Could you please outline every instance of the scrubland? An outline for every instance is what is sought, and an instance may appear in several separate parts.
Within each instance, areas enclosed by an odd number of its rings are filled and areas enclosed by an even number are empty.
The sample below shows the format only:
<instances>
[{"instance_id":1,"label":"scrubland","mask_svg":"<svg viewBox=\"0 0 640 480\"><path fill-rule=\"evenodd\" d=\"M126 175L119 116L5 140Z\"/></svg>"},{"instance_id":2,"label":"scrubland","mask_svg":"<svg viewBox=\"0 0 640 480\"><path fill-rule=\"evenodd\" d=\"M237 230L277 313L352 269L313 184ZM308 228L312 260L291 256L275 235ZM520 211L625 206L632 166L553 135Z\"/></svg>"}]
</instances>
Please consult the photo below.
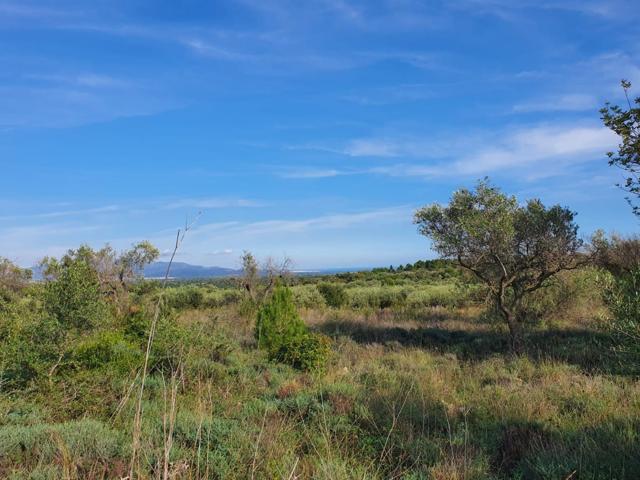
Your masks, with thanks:
<instances>
[{"instance_id":1,"label":"scrubland","mask_svg":"<svg viewBox=\"0 0 640 480\"><path fill-rule=\"evenodd\" d=\"M132 468L130 460L138 381L153 309L161 290L154 282L139 282L129 291L126 311L115 312L107 303L89 327L68 327L65 333L49 318L43 284L31 284L3 304L0 329L3 347L0 407L0 477L14 479L106 479L127 477L188 479L307 478L330 479L637 479L640 475L640 381L612 351L611 340L604 327L609 315L596 288L602 272L588 268L565 274L530 300L525 352L516 356L509 351L508 332L484 300L482 288L447 265L431 271L362 273L322 277L295 277L288 280L299 315L311 331L330 338L330 353L325 366L308 372L271 360L255 343L256 308L233 282L176 284L168 286L152 348L143 401L139 454ZM338 285L339 299L320 293L324 284Z\"/></svg>"}]
</instances>

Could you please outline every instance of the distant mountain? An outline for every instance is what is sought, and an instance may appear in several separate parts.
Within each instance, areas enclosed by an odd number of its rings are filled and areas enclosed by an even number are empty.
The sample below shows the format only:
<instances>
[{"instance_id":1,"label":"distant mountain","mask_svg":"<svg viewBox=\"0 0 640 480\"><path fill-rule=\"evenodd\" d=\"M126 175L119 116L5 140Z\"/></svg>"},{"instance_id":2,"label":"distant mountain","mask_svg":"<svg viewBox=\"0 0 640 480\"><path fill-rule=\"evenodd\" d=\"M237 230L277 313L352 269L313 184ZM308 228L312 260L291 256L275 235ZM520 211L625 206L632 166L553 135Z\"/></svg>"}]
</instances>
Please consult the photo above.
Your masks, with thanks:
<instances>
[{"instance_id":1,"label":"distant mountain","mask_svg":"<svg viewBox=\"0 0 640 480\"><path fill-rule=\"evenodd\" d=\"M170 278L175 279L203 279L207 278L231 276L239 274L241 270L213 266L209 267L205 266L193 265L181 262L172 262L170 273ZM145 278L164 278L167 268L168 262L155 262L144 268L144 274Z\"/></svg>"},{"instance_id":2,"label":"distant mountain","mask_svg":"<svg viewBox=\"0 0 640 480\"><path fill-rule=\"evenodd\" d=\"M238 269L227 268L214 266L209 267L198 265L193 265L182 262L173 262L171 267L170 276L171 279L182 280L216 278L240 275L242 271ZM351 268L331 268L312 270L293 270L292 273L300 276L333 274L347 272L352 272L370 270L370 268L365 267L359 268L353 267ZM144 277L148 279L163 279L167 268L168 262L155 262L144 268ZM43 280L42 269L38 265L31 268L33 275L33 280L38 281Z\"/></svg>"}]
</instances>

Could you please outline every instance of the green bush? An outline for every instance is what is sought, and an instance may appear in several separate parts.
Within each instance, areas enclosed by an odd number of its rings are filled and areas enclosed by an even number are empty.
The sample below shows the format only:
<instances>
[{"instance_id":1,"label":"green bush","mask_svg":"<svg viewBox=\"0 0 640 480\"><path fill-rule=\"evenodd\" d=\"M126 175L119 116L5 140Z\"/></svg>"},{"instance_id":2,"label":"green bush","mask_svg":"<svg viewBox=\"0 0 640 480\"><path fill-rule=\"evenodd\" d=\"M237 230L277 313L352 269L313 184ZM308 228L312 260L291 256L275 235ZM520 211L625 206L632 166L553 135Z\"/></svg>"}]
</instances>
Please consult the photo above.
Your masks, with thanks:
<instances>
[{"instance_id":1,"label":"green bush","mask_svg":"<svg viewBox=\"0 0 640 480\"><path fill-rule=\"evenodd\" d=\"M57 320L60 324L82 330L86 330L98 325L103 321L107 313L106 305L103 300L96 272L84 260L76 260L63 267L56 279L46 283L44 294L44 303L46 311Z\"/></svg>"},{"instance_id":2,"label":"green bush","mask_svg":"<svg viewBox=\"0 0 640 480\"><path fill-rule=\"evenodd\" d=\"M290 365L298 369L312 372L323 371L329 358L331 351L329 338L320 334L309 333L300 336L294 337L283 343L273 357L274 360Z\"/></svg>"},{"instance_id":3,"label":"green bush","mask_svg":"<svg viewBox=\"0 0 640 480\"><path fill-rule=\"evenodd\" d=\"M617 351L629 360L634 369L640 368L640 268L627 274L622 275L614 279L610 286L605 290L605 300L610 309L614 319L611 325L612 332L617 341Z\"/></svg>"},{"instance_id":4,"label":"green bush","mask_svg":"<svg viewBox=\"0 0 640 480\"><path fill-rule=\"evenodd\" d=\"M72 357L75 365L81 368L94 369L104 367L121 372L128 372L142 363L142 352L140 348L126 339L121 333L115 332L101 332L83 341L75 347Z\"/></svg>"},{"instance_id":5,"label":"green bush","mask_svg":"<svg viewBox=\"0 0 640 480\"><path fill-rule=\"evenodd\" d=\"M7 309L0 313L0 388L22 388L39 376L45 374L58 357L61 351L61 345L65 335L65 329L58 321L36 306L24 302L19 304L13 304Z\"/></svg>"},{"instance_id":6,"label":"green bush","mask_svg":"<svg viewBox=\"0 0 640 480\"><path fill-rule=\"evenodd\" d=\"M258 312L255 333L259 348L265 349L271 355L278 351L282 345L292 339L305 334L307 329L296 309L292 293L290 289L282 286L277 286L271 298Z\"/></svg>"},{"instance_id":7,"label":"green bush","mask_svg":"<svg viewBox=\"0 0 640 480\"><path fill-rule=\"evenodd\" d=\"M309 309L316 308L323 308L327 305L325 299L316 286L317 285L298 285L291 288L296 306L299 308L305 308Z\"/></svg>"},{"instance_id":8,"label":"green bush","mask_svg":"<svg viewBox=\"0 0 640 480\"><path fill-rule=\"evenodd\" d=\"M203 298L202 305L208 308L217 308L230 305L239 304L243 297L242 292L237 289L228 289L212 288L211 290L207 291Z\"/></svg>"},{"instance_id":9,"label":"green bush","mask_svg":"<svg viewBox=\"0 0 640 480\"><path fill-rule=\"evenodd\" d=\"M185 285L167 289L165 293L165 301L168 306L177 309L182 309L191 308L196 309L202 306L204 298L203 289L196 285Z\"/></svg>"},{"instance_id":10,"label":"green bush","mask_svg":"<svg viewBox=\"0 0 640 480\"><path fill-rule=\"evenodd\" d=\"M339 308L345 305L348 299L344 286L339 284L333 283L322 283L317 286L319 292L324 298L328 306L335 308Z\"/></svg>"},{"instance_id":11,"label":"green bush","mask_svg":"<svg viewBox=\"0 0 640 480\"><path fill-rule=\"evenodd\" d=\"M297 313L292 292L289 288L277 286L271 299L259 310L256 326L256 336L259 347L267 351L270 360L284 363L305 371L318 371L323 369L326 363L330 352L329 339L321 335L308 333L307 327Z\"/></svg>"},{"instance_id":12,"label":"green bush","mask_svg":"<svg viewBox=\"0 0 640 480\"><path fill-rule=\"evenodd\" d=\"M405 287L391 286L385 287L360 287L352 288L347 290L348 300L349 306L356 309L365 308L383 309L388 308L405 306L408 295L408 291Z\"/></svg>"}]
</instances>

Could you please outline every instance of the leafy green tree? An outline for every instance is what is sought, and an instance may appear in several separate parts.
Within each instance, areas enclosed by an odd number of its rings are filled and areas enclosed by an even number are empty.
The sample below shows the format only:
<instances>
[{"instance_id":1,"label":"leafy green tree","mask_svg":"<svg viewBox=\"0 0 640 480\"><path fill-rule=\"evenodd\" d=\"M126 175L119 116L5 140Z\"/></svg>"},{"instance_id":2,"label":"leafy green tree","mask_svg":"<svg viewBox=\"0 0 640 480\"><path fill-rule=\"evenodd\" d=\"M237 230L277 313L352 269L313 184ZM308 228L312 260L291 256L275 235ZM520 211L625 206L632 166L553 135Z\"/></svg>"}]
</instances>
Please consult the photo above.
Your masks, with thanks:
<instances>
[{"instance_id":1,"label":"leafy green tree","mask_svg":"<svg viewBox=\"0 0 640 480\"><path fill-rule=\"evenodd\" d=\"M456 191L447 207L436 204L417 210L414 220L419 228L419 232L431 239L433 248L444 258L453 259L485 283L498 310L509 328L512 349L517 352L523 350L522 322L523 318L522 311L523 301L529 294L545 286L552 277L560 271L577 268L582 262L578 253L583 243L578 238L573 212L558 205L547 208L538 200L529 200L525 206L519 205L515 197L505 195L485 179L477 184L475 191L464 189Z\"/></svg>"},{"instance_id":2,"label":"leafy green tree","mask_svg":"<svg viewBox=\"0 0 640 480\"><path fill-rule=\"evenodd\" d=\"M621 168L628 176L620 186L631 195L627 198L635 214L640 216L640 206L635 204L633 198L640 198L640 97L635 98L632 103L629 97L630 82L622 79L621 84L624 91L628 109L606 102L605 107L600 110L604 124L621 138L617 152L608 152L609 164Z\"/></svg>"}]
</instances>

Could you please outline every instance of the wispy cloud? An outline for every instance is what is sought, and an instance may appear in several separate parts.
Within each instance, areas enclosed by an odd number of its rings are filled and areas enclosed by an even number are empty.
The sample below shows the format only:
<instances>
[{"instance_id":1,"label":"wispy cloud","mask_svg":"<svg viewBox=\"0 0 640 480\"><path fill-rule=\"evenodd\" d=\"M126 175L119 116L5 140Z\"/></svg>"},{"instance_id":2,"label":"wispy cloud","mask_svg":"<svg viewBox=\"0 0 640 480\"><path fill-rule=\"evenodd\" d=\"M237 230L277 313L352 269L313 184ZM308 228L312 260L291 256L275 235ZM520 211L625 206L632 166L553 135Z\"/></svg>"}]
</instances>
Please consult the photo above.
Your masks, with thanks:
<instances>
[{"instance_id":1,"label":"wispy cloud","mask_svg":"<svg viewBox=\"0 0 640 480\"><path fill-rule=\"evenodd\" d=\"M289 170L284 170L279 174L282 178L301 179L327 178L340 176L358 173L356 172L351 172L335 169L325 169L303 168L304 169L297 168Z\"/></svg>"},{"instance_id":2,"label":"wispy cloud","mask_svg":"<svg viewBox=\"0 0 640 480\"><path fill-rule=\"evenodd\" d=\"M0 220L32 219L41 218L39 219L56 218L76 216L91 215L105 213L110 213L119 211L120 207L116 205L110 205L106 206L86 209L60 210L56 211L37 213L33 214L17 215L4 216L0 217Z\"/></svg>"},{"instance_id":3,"label":"wispy cloud","mask_svg":"<svg viewBox=\"0 0 640 480\"><path fill-rule=\"evenodd\" d=\"M357 139L352 141L344 148L343 153L350 156L357 157L394 157L400 154L398 144L384 139Z\"/></svg>"},{"instance_id":4,"label":"wispy cloud","mask_svg":"<svg viewBox=\"0 0 640 480\"><path fill-rule=\"evenodd\" d=\"M469 176L509 172L529 178L538 178L562 174L568 166L589 161L602 156L617 145L618 139L611 131L603 127L590 125L582 126L557 124L532 126L485 135L473 134L464 142L449 141L449 148L445 139L407 139L397 138L373 139L351 143L356 146L342 151L343 155L369 157L402 157L412 161L400 163L350 169L326 169L292 170L283 175L288 178L319 178L343 175L370 174L403 177L432 177ZM430 159L426 165L424 159Z\"/></svg>"},{"instance_id":5,"label":"wispy cloud","mask_svg":"<svg viewBox=\"0 0 640 480\"><path fill-rule=\"evenodd\" d=\"M189 208L204 209L240 208L255 208L264 207L268 205L267 203L259 201L248 199L211 198L188 198L174 201L165 205L164 208L169 209Z\"/></svg>"},{"instance_id":6,"label":"wispy cloud","mask_svg":"<svg viewBox=\"0 0 640 480\"><path fill-rule=\"evenodd\" d=\"M599 105L598 99L594 95L588 94L567 94L549 98L539 99L517 104L513 108L514 112L522 113L554 111L582 111L589 110L596 111Z\"/></svg>"},{"instance_id":7,"label":"wispy cloud","mask_svg":"<svg viewBox=\"0 0 640 480\"><path fill-rule=\"evenodd\" d=\"M469 175L489 173L505 169L521 169L531 167L538 169L548 169L547 173L558 173L553 170L563 165L592 160L594 155L604 156L605 152L617 144L618 139L611 131L603 127L571 127L543 126L521 130L509 135L498 146L486 148L478 153L459 160L453 164L453 168L456 172ZM543 176L546 172L539 170L538 174Z\"/></svg>"},{"instance_id":8,"label":"wispy cloud","mask_svg":"<svg viewBox=\"0 0 640 480\"><path fill-rule=\"evenodd\" d=\"M533 10L548 10L576 12L588 15L599 17L621 16L626 11L633 11L633 0L458 0L454 3L462 7L473 9L481 13L495 15L501 18L508 19L513 19L512 14L517 11L526 9Z\"/></svg>"},{"instance_id":9,"label":"wispy cloud","mask_svg":"<svg viewBox=\"0 0 640 480\"><path fill-rule=\"evenodd\" d=\"M398 217L411 212L413 207L405 206L392 207L362 212L333 214L304 219L288 220L269 220L246 223L232 222L206 224L198 227L194 232L194 236L207 235L215 230L217 236L232 235L236 237L250 238L259 235L268 235L286 233L299 233L311 231L330 230L337 230L347 228L359 224L372 221L395 221Z\"/></svg>"}]
</instances>

